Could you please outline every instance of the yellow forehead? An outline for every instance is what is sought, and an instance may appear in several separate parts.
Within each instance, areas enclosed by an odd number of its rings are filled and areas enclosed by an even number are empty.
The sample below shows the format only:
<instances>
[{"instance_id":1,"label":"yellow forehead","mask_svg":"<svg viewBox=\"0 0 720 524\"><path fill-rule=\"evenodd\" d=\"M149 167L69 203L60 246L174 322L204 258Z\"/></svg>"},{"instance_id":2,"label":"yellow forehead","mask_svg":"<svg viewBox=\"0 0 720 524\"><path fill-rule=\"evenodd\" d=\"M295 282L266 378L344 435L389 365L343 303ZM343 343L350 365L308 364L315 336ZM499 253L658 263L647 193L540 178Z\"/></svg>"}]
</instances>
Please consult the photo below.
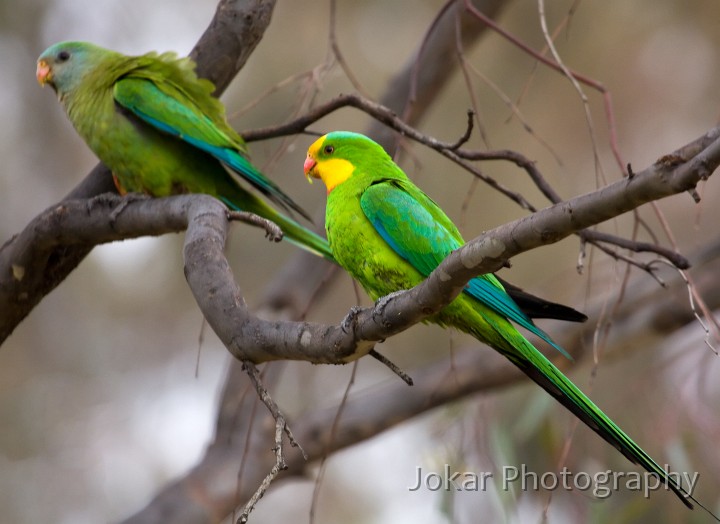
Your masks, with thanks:
<instances>
[{"instance_id":1,"label":"yellow forehead","mask_svg":"<svg viewBox=\"0 0 720 524\"><path fill-rule=\"evenodd\" d=\"M318 139L312 144L311 145L308 150L308 155L313 156L311 157L316 157L318 153L321 148L323 143L325 140L327 135L324 135Z\"/></svg>"}]
</instances>

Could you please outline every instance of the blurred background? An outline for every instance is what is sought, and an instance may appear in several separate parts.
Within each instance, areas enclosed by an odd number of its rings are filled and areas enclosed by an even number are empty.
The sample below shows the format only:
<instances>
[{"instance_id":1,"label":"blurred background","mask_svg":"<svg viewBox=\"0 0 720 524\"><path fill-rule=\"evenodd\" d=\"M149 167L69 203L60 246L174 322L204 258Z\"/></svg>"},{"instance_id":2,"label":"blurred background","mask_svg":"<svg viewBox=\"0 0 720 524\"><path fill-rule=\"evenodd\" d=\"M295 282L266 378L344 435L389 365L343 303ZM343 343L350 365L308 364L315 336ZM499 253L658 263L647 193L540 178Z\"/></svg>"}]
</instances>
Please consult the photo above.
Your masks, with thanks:
<instances>
[{"instance_id":1,"label":"blurred background","mask_svg":"<svg viewBox=\"0 0 720 524\"><path fill-rule=\"evenodd\" d=\"M0 522L77 524L118 521L143 507L160 487L197 463L212 435L218 394L230 356L208 329L201 344L202 317L183 278L181 234L99 246L60 287L43 300L0 350ZM522 465L539 472L554 471L572 421L563 409L533 385L522 384L436 410L333 457L320 493L315 522L437 523L479 521L540 522L548 493L520 493L492 488L480 493L409 492L418 466L439 472L446 463L461 471L498 471L504 464ZM186 55L207 26L217 5L213 0L185 0L180 10L172 0L30 0L0 3L0 108L0 242L20 231L34 216L69 193L97 161L74 131L50 89L41 90L34 79L35 59L49 44L68 39L87 40L128 54L172 50ZM567 66L603 83L612 94L620 152L637 171L716 125L720 109L720 3L713 0L548 1L547 22L553 29L573 6L577 10L556 43ZM592 397L653 456L681 471L700 471L699 497L717 512L720 478L717 359L703 342L704 332L696 323L650 345L636 344L601 361L592 386ZM472 147L516 150L533 160L564 199L622 176L610 153L607 121L599 94L588 89L599 168L581 100L570 83L491 33L467 54L487 142L473 135ZM287 78L321 64L328 54L329 2L278 2L267 34L223 98L237 130L265 127L291 118L302 85L296 81L257 102L258 95ZM443 2L436 0L338 0L337 39L349 65L371 96L380 98L390 78L412 54ZM575 270L580 242L572 238L518 257L502 276L534 293L584 309L596 306L619 291L624 266L596 252L581 275ZM456 220L467 238L525 214L518 206L480 184L463 212L462 204L472 185L471 176L434 153L413 145L402 161L407 173ZM705 522L705 515L689 512L671 495L659 493L649 501L625 490L600 503L583 494L555 494L549 510L550 522L627 521ZM267 244L260 231L237 224L231 232L228 254L249 304L253 306L294 251L292 246ZM691 254L718 239L720 184L711 177L698 206L685 194L658 202L684 254ZM351 369L293 363L286 366L276 399L291 415L338 401L347 383ZM306 183L301 168L311 137L300 136L277 156L280 139L251 144L253 160L307 209L317 212L324 207L324 188ZM407 370L477 343L437 327L418 326L383 344L382 351ZM419 126L422 131L441 140L453 141L464 133L470 100L466 81L458 73ZM286 482L261 502L251 522L306 522L314 483L308 480ZM583 428L578 429L566 465L581 471L638 471L613 449ZM498 22L537 50L543 47L536 1L514 0ZM326 297L311 306L308 319L335 324L357 300L349 277L341 276ZM520 169L497 162L480 165L484 172L526 196L538 208L547 204ZM367 129L370 120L356 110L344 109L313 126L318 131ZM361 361L354 392L394 378L376 362ZM353 89L338 67L322 80L320 101ZM583 389L591 382L591 365L576 366L569 376ZM516 101L527 86L520 108L529 133L495 90ZM633 222L624 216L603 229L629 238ZM669 245L652 211L640 213L664 245ZM541 325L562 340L562 324L548 322ZM652 280L635 270L633 280Z\"/></svg>"}]
</instances>

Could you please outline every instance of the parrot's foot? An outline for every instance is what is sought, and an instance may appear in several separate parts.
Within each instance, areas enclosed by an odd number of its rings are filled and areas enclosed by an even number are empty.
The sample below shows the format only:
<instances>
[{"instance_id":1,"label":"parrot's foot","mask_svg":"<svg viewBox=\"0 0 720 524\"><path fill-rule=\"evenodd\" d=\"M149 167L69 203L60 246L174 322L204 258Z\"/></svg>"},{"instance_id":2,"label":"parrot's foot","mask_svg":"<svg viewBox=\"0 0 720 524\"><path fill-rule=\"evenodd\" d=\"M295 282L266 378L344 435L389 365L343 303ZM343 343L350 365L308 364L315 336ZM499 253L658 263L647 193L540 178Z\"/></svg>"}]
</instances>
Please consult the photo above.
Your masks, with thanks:
<instances>
[{"instance_id":1,"label":"parrot's foot","mask_svg":"<svg viewBox=\"0 0 720 524\"><path fill-rule=\"evenodd\" d=\"M344 333L349 333L353 329L357 322L357 318L359 314L362 310L362 308L357 306L352 306L348 314L344 318L341 323L340 326Z\"/></svg>"},{"instance_id":2,"label":"parrot's foot","mask_svg":"<svg viewBox=\"0 0 720 524\"><path fill-rule=\"evenodd\" d=\"M111 212L110 217L110 223L113 228L117 219L129 204L139 201L143 201L152 198L148 195L143 193L129 193L124 195L115 209Z\"/></svg>"},{"instance_id":3,"label":"parrot's foot","mask_svg":"<svg viewBox=\"0 0 720 524\"><path fill-rule=\"evenodd\" d=\"M392 300L405 293L405 290L400 290L391 293L378 299L375 304L373 315L376 316L382 316L386 307L390 302Z\"/></svg>"},{"instance_id":4,"label":"parrot's foot","mask_svg":"<svg viewBox=\"0 0 720 524\"><path fill-rule=\"evenodd\" d=\"M95 196L87 200L87 206L88 212L93 211L97 207L110 208L110 207L114 208L121 203L122 199L119 195L109 192L106 192Z\"/></svg>"}]
</instances>

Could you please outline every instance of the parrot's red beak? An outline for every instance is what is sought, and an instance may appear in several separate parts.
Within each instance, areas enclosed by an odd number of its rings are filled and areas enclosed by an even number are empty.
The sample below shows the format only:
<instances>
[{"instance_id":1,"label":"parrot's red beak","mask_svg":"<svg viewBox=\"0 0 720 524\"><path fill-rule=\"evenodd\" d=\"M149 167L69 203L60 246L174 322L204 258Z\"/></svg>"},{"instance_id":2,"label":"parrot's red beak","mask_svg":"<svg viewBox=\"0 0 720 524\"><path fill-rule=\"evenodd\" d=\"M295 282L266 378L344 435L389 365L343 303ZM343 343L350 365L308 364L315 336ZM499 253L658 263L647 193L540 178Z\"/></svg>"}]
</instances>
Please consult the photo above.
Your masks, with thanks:
<instances>
[{"instance_id":1,"label":"parrot's red beak","mask_svg":"<svg viewBox=\"0 0 720 524\"><path fill-rule=\"evenodd\" d=\"M38 83L42 86L52 81L52 72L50 67L48 63L44 60L39 60L37 63L36 76Z\"/></svg>"},{"instance_id":2,"label":"parrot's red beak","mask_svg":"<svg viewBox=\"0 0 720 524\"><path fill-rule=\"evenodd\" d=\"M317 174L313 171L317 164L316 160L312 156L308 154L304 163L304 172L308 182L312 183L312 178L319 178Z\"/></svg>"}]
</instances>

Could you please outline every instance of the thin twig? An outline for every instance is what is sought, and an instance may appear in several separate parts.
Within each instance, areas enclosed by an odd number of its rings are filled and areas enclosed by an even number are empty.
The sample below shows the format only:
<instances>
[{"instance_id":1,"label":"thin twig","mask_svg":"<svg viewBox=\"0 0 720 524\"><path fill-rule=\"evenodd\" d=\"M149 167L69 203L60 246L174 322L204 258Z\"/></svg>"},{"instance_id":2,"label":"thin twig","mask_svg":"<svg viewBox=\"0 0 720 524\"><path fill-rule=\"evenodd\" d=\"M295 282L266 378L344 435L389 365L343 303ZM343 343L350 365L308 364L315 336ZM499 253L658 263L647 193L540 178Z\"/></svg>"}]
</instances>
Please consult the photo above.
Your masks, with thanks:
<instances>
[{"instance_id":1,"label":"thin twig","mask_svg":"<svg viewBox=\"0 0 720 524\"><path fill-rule=\"evenodd\" d=\"M651 263L663 264L667 265L676 270L683 280L688 292L688 301L693 315L696 319L705 333L704 342L716 356L720 356L717 348L710 342L711 330L703 319L703 317L709 320L712 326L712 313L707 307L703 300L697 301L698 294L696 287L689 278L688 274L684 271L672 266L668 261L661 259L657 259ZM698 302L701 311L698 311ZM717 332L715 335L717 340Z\"/></svg>"},{"instance_id":2,"label":"thin twig","mask_svg":"<svg viewBox=\"0 0 720 524\"><path fill-rule=\"evenodd\" d=\"M449 149L453 151L457 151L463 145L468 142L471 137L474 125L474 119L475 111L471 109L467 111L467 124L465 133L453 144L451 146Z\"/></svg>"},{"instance_id":3,"label":"thin twig","mask_svg":"<svg viewBox=\"0 0 720 524\"><path fill-rule=\"evenodd\" d=\"M463 64L494 92L507 107L511 112L519 121L523 129L546 150L554 159L558 165L563 165L562 159L549 143L536 133L534 129L525 117L517 104L513 102L511 98L494 82L471 63L467 63L463 55ZM469 93L474 104L474 93Z\"/></svg>"},{"instance_id":4,"label":"thin twig","mask_svg":"<svg viewBox=\"0 0 720 524\"><path fill-rule=\"evenodd\" d=\"M357 91L367 98L371 98L369 91L365 88L351 69L340 49L337 38L336 24L337 16L337 4L336 0L331 0L330 5L330 17L329 38L330 46L335 58L350 82L354 86Z\"/></svg>"},{"instance_id":5,"label":"thin twig","mask_svg":"<svg viewBox=\"0 0 720 524\"><path fill-rule=\"evenodd\" d=\"M268 409L275 420L275 445L273 449L276 458L275 463L258 488L243 508L237 520L237 524L244 524L257 503L263 496L272 482L281 471L287 469L283 448L283 434L287 435L288 440L293 447L297 447L307 461L307 455L295 439L288 425L284 416L275 402L262 384L258 369L252 362L244 361L243 367L255 388L259 397Z\"/></svg>"},{"instance_id":6,"label":"thin twig","mask_svg":"<svg viewBox=\"0 0 720 524\"><path fill-rule=\"evenodd\" d=\"M691 266L689 260L678 252L671 250L659 245L645 242L630 240L610 234L598 231L584 230L578 234L583 239L594 243L603 242L636 252L650 252L655 253L669 260L675 266L680 269L687 269ZM640 221L640 226L645 221Z\"/></svg>"},{"instance_id":7,"label":"thin twig","mask_svg":"<svg viewBox=\"0 0 720 524\"><path fill-rule=\"evenodd\" d=\"M397 375L409 386L413 386L414 384L413 379L407 374L398 366L386 357L381 354L374 349L369 351L369 355L371 356L386 366Z\"/></svg>"},{"instance_id":8,"label":"thin twig","mask_svg":"<svg viewBox=\"0 0 720 524\"><path fill-rule=\"evenodd\" d=\"M280 227L268 219L259 216L249 212L229 210L227 214L229 221L241 221L254 226L264 229L266 233L266 236L270 241L277 242L281 241L283 237L283 233Z\"/></svg>"},{"instance_id":9,"label":"thin twig","mask_svg":"<svg viewBox=\"0 0 720 524\"><path fill-rule=\"evenodd\" d=\"M617 138L617 133L611 94L609 90L600 82L591 78L574 71L568 70L572 78L583 84L587 85L602 94L608 127L610 147L620 169L624 174L627 164L620 153ZM470 0L465 0L465 7L471 14L516 46L543 64L557 71L562 73L563 69L559 64L539 53L510 33L502 28L473 5Z\"/></svg>"},{"instance_id":10,"label":"thin twig","mask_svg":"<svg viewBox=\"0 0 720 524\"><path fill-rule=\"evenodd\" d=\"M456 52L458 57L460 70L462 72L466 86L466 91L470 100L481 139L486 146L490 147L489 139L480 118L480 107L470 74L468 70L471 66L466 57L462 37L462 27L460 10L457 10L455 16L455 40Z\"/></svg>"},{"instance_id":11,"label":"thin twig","mask_svg":"<svg viewBox=\"0 0 720 524\"><path fill-rule=\"evenodd\" d=\"M538 0L538 10L542 33L545 39L547 45L557 64L573 86L582 102L586 121L592 145L593 156L597 173L599 174L602 184L606 185L607 181L602 170L595 129L593 122L588 99L576 77L572 73L562 60L548 31L547 22L545 14L544 0Z\"/></svg>"}]
</instances>

